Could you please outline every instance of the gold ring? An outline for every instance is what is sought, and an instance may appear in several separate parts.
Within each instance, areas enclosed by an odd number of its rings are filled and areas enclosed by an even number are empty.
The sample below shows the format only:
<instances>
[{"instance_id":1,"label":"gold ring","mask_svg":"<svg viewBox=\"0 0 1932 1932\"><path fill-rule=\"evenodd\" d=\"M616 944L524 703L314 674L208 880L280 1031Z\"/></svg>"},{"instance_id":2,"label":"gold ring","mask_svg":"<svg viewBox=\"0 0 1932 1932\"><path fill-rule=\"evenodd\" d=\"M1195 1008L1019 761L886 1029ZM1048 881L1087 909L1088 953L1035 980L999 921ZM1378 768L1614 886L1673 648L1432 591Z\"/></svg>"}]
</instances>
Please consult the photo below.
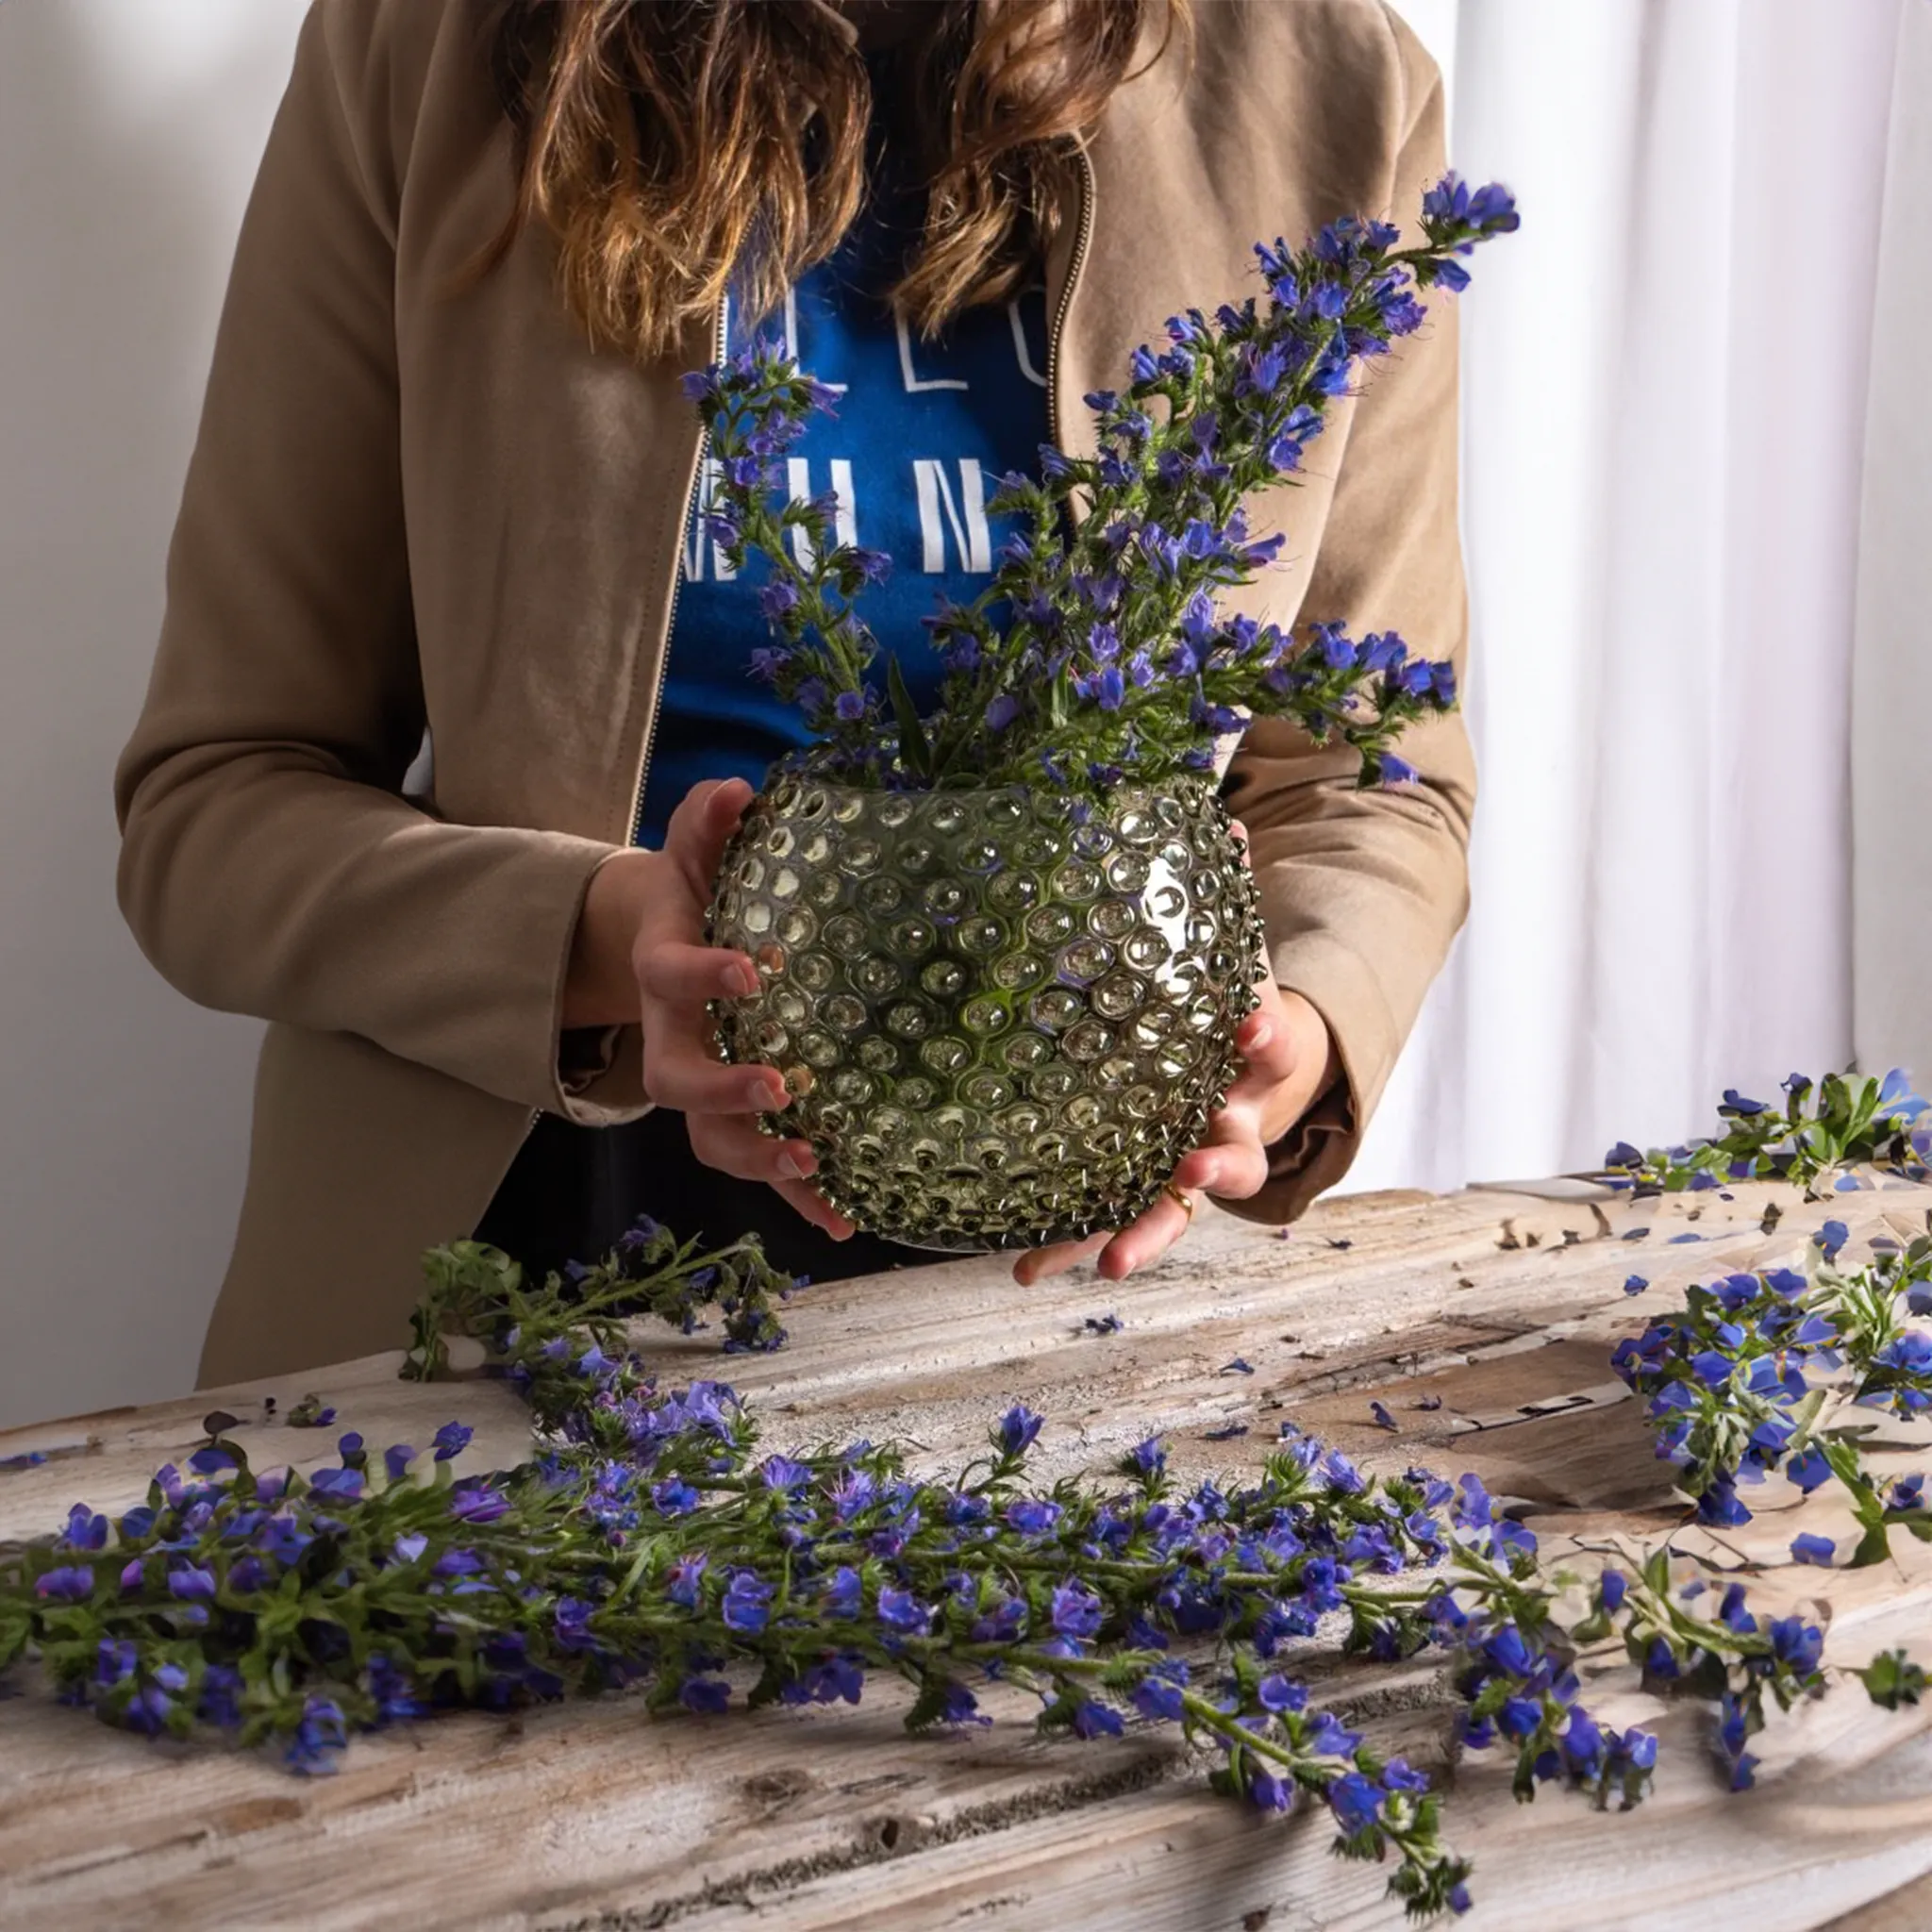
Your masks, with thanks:
<instances>
[{"instance_id":1,"label":"gold ring","mask_svg":"<svg viewBox=\"0 0 1932 1932\"><path fill-rule=\"evenodd\" d=\"M1191 1193L1170 1181L1164 1185L1164 1193L1183 1209L1191 1225L1195 1204Z\"/></svg>"}]
</instances>

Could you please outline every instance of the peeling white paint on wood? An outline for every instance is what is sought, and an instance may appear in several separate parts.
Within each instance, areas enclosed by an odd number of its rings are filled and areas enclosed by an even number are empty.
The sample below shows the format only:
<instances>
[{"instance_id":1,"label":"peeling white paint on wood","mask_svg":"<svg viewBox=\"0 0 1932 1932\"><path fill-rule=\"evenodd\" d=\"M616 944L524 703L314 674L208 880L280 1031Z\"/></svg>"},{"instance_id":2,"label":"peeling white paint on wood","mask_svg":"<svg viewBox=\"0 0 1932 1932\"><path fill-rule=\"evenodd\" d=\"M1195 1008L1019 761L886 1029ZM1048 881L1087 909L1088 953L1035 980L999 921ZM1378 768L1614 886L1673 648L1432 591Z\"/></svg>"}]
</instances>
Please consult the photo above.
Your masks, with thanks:
<instances>
[{"instance_id":1,"label":"peeling white paint on wood","mask_svg":"<svg viewBox=\"0 0 1932 1932\"><path fill-rule=\"evenodd\" d=\"M1321 1820L1266 1822L1209 1796L1174 1740L1151 1728L1109 1743L1034 1740L1030 1700L991 1686L992 1732L915 1740L897 1728L908 1693L881 1681L859 1710L789 1709L651 1721L622 1698L501 1719L463 1715L356 1741L335 1778L292 1780L271 1758L146 1744L54 1705L39 1690L0 1703L0 1924L42 1927L591 1928L772 1926L862 1932L959 1925L1107 1932L1396 1927L1376 1871L1332 1859ZM1471 1470L1527 1504L1547 1549L1650 1540L1678 1522L1636 1410L1607 1371L1608 1349L1693 1278L1791 1258L1827 1213L1865 1235L1924 1228L1932 1190L1896 1186L1803 1208L1792 1191L1756 1186L1633 1205L1574 1184L1346 1198L1322 1205L1288 1237L1213 1213L1162 1266L1122 1285L1076 1274L1022 1291L996 1259L811 1289L787 1311L792 1343L775 1357L720 1358L708 1337L641 1334L668 1379L721 1374L752 1398L774 1448L864 1435L909 1440L923 1469L965 1459L1016 1396L1047 1413L1037 1473L1105 1472L1122 1448L1159 1428L1180 1473L1253 1467L1288 1417L1371 1464ZM1475 1860L1478 1927L1706 1928L1720 1912L1753 1927L1906 1932L1932 1923L1932 1712L1878 1712L1855 1682L1769 1727L1757 1791L1731 1798L1708 1764L1705 1712L1661 1707L1611 1665L1585 1691L1607 1722L1656 1724L1666 1744L1653 1800L1624 1818L1555 1790L1517 1807L1502 1759L1471 1756L1453 1770L1448 1833ZM44 1464L0 1470L0 1538L51 1531L74 1501L125 1508L158 1463L192 1450L208 1409L226 1407L258 1465L327 1463L339 1430L417 1443L453 1415L478 1425L464 1469L503 1465L528 1447L520 1406L495 1383L401 1384L390 1355L272 1383L0 1434L0 1460L42 1450ZM1751 1586L1765 1608L1829 1602L1828 1661L1851 1666L1895 1643L1932 1660L1932 1552L1903 1538L1898 1563L1852 1574L1789 1566L1797 1498L1770 1484L1754 1524L1704 1545L1717 1561L1771 1565ZM1309 1674L1382 1744L1445 1770L1449 1708L1427 1658L1396 1672L1316 1659ZM312 1389L341 1411L334 1428L305 1433L261 1419ZM1802 1506L1806 1527L1846 1533L1823 1495ZM1094 1335L1084 1320L1112 1309L1124 1329ZM1633 1270L1654 1284L1641 1300L1622 1292ZM1372 1422L1372 1397L1397 1421L1393 1436ZM1774 1197L1787 1211L1770 1235L1759 1223Z\"/></svg>"}]
</instances>

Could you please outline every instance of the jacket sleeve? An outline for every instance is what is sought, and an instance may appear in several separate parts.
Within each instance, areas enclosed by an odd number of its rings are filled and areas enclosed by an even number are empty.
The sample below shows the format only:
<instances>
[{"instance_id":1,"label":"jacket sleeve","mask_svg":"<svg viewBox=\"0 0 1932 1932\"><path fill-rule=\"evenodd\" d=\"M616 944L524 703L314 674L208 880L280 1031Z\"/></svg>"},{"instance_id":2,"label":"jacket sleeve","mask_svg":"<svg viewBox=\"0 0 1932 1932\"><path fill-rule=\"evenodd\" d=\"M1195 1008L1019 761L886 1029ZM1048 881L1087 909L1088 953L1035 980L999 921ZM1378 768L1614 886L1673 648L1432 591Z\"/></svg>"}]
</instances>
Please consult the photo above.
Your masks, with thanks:
<instances>
[{"instance_id":1,"label":"jacket sleeve","mask_svg":"<svg viewBox=\"0 0 1932 1932\"><path fill-rule=\"evenodd\" d=\"M1324 751L1283 721L1257 721L1229 769L1228 807L1249 828L1274 976L1321 1011L1336 1041L1343 1077L1271 1152L1271 1179L1256 1197L1224 1205L1253 1220L1291 1221L1344 1174L1424 999L1468 909L1467 850L1475 786L1471 743L1459 714L1413 726L1396 747L1420 774L1418 784L1387 791L1356 789L1357 758L1343 746ZM1424 327L1374 363L1350 411L1332 503L1300 612L1306 621L1342 621L1352 632L1397 630L1420 655L1455 660L1460 689L1466 668L1467 602L1457 525L1457 336L1454 297L1432 291ZM1415 240L1421 193L1445 172L1444 102L1439 73L1412 34L1394 23L1411 105L1391 187L1393 219Z\"/></svg>"},{"instance_id":2,"label":"jacket sleeve","mask_svg":"<svg viewBox=\"0 0 1932 1932\"><path fill-rule=\"evenodd\" d=\"M507 1099L599 1121L558 1072L560 1002L570 945L590 875L614 848L556 832L446 824L399 793L426 715L414 641L400 471L394 314L396 131L385 114L344 109L387 90L380 11L323 1L309 12L239 238L198 432L169 555L165 619L144 707L116 772L120 905L142 950L173 986L202 1004L321 1030L346 1031Z\"/></svg>"}]
</instances>

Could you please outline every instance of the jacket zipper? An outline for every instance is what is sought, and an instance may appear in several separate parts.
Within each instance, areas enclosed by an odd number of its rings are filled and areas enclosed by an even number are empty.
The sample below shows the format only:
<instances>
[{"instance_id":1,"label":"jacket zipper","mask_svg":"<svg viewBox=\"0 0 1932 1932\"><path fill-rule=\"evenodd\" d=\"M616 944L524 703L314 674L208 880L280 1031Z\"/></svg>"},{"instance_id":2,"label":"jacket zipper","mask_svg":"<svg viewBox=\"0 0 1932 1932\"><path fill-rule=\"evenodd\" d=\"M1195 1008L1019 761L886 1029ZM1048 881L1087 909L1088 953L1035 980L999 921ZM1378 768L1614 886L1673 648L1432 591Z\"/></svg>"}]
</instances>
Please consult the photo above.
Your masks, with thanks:
<instances>
[{"instance_id":1,"label":"jacket zipper","mask_svg":"<svg viewBox=\"0 0 1932 1932\"><path fill-rule=\"evenodd\" d=\"M630 812L628 843L635 848L639 841L650 755L655 741L662 687L672 649L675 611L684 574L680 563L674 575L666 618L664 642L653 689L645 739L641 750ZM708 444L708 432L701 429L694 475L687 495L679 540L681 556L694 504L703 486L704 465ZM726 298L721 294L716 309L713 329L714 361L723 362L726 354Z\"/></svg>"},{"instance_id":2,"label":"jacket zipper","mask_svg":"<svg viewBox=\"0 0 1932 1932\"><path fill-rule=\"evenodd\" d=\"M1087 257L1093 217L1093 182L1091 162L1084 143L1076 148L1080 190L1076 228L1066 278L1048 332L1045 370L1050 437L1055 448L1061 448L1057 379L1058 347L1063 325Z\"/></svg>"},{"instance_id":3,"label":"jacket zipper","mask_svg":"<svg viewBox=\"0 0 1932 1932\"><path fill-rule=\"evenodd\" d=\"M680 561L674 574L667 608L664 644L652 691L650 712L630 805L628 844L635 848L640 837L649 759L655 740L662 686L668 667L677 599L684 576L681 558L693 507L703 483L704 461L708 442L708 432L701 430L692 481L687 492L678 539ZM713 331L714 359L722 362L725 356L726 310L724 297L721 295L716 310ZM526 1141L546 1109L531 1108L522 1138Z\"/></svg>"}]
</instances>

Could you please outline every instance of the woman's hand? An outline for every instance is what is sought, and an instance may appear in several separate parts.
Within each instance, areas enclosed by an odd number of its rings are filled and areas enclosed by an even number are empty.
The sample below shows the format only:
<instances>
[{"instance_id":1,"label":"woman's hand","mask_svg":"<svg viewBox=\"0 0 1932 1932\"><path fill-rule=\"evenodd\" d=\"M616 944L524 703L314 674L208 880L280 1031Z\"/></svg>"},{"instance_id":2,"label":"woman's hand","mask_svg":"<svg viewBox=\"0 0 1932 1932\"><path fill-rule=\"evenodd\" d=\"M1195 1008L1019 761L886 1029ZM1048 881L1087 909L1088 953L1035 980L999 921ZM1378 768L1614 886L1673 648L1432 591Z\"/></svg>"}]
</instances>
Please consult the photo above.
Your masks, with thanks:
<instances>
[{"instance_id":1,"label":"woman's hand","mask_svg":"<svg viewBox=\"0 0 1932 1932\"><path fill-rule=\"evenodd\" d=\"M1259 986L1260 1005L1239 1028L1235 1042L1246 1064L1221 1108L1211 1116L1207 1141L1179 1162L1171 1180L1181 1191L1241 1199L1258 1192L1269 1175L1268 1148L1286 1134L1327 1090L1340 1073L1339 1056L1325 1022L1308 999L1270 980ZM1029 1251L1017 1261L1013 1275L1023 1285L1031 1285L1097 1255L1099 1274L1115 1281L1159 1257L1187 1232L1192 1214L1166 1192L1125 1229ZM1245 845L1245 829L1238 824L1234 827Z\"/></svg>"},{"instance_id":2,"label":"woman's hand","mask_svg":"<svg viewBox=\"0 0 1932 1932\"><path fill-rule=\"evenodd\" d=\"M759 1131L755 1117L782 1109L791 1099L775 1069L722 1062L711 1048L712 1024L706 1008L710 999L748 995L758 989L756 966L746 954L704 943L705 914L722 855L755 792L742 779L698 784L681 802L670 821L662 852L624 853L603 863L591 881L574 946L562 1013L565 1027L641 1022L644 1091L654 1104L683 1112L694 1155L706 1164L741 1178L769 1182L802 1216L838 1240L855 1231L808 1183L817 1164L809 1144L801 1139L774 1139Z\"/></svg>"}]
</instances>

